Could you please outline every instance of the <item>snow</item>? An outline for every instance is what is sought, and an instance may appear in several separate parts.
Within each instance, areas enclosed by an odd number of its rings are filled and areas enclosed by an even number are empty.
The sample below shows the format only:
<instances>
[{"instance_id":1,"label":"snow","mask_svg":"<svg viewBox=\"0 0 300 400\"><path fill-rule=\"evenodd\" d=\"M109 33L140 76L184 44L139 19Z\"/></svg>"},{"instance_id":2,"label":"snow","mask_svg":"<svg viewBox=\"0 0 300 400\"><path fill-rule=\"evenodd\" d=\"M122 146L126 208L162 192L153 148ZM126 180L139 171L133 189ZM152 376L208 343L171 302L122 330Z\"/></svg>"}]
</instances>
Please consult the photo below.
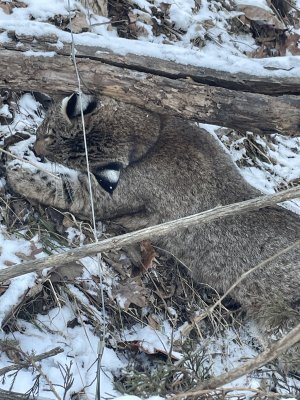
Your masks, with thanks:
<instances>
[{"instance_id":1,"label":"snow","mask_svg":"<svg viewBox=\"0 0 300 400\"><path fill-rule=\"evenodd\" d=\"M178 29L187 30L174 45L163 44L164 36L154 37L148 25L139 22L146 30L147 35L135 41L117 37L116 28L108 29L107 18L91 15L92 33L74 34L76 44L102 47L104 51L112 51L120 55L133 54L149 56L184 64L217 69L233 73L246 73L258 76L289 77L300 77L300 56L275 57L264 59L249 59L243 52L255 48L255 42L250 37L243 34L229 36L226 30L226 21L238 14L212 11L207 0L202 0L199 12L193 12L195 0L165 0L164 4L170 4L170 18ZM51 288L56 307L36 315L32 322L17 317L17 329L12 333L0 332L0 340L15 339L24 352L39 354L60 346L65 352L43 360L39 363L48 380L41 378L39 395L48 399L57 398L49 390L49 380L54 386L60 397L64 398L64 378L67 367L75 381L65 399L70 400L72 394L84 391L88 400L95 398L96 385L95 380L97 355L99 344L99 331L109 322L107 317L91 304L87 295L75 285L68 283L67 288L72 296L73 301L65 294ZM145 352L154 353L158 351L169 354L171 350L174 357L180 359L183 355L172 348L172 338L180 341L182 329L189 323L185 322L175 331L163 315L159 315L159 325L155 328L138 323L117 333L116 338L106 337L101 364L101 398L113 397L122 400L138 400L139 397L128 395L121 396L114 388L114 372L126 367L126 360L121 359L109 340L138 341ZM55 57L55 49L61 47L63 42L71 43L70 33L61 30L46 21L57 15L68 17L68 0L23 0L28 8L14 8L12 14L8 15L0 8L0 29L14 31L18 34L32 35L36 37L53 34L59 38L52 51L42 52L27 51L23 54L29 57ZM273 148L268 147L264 141L260 142L267 156L275 161L271 165L261 161L259 166L249 165L240 169L246 180L264 193L273 193L278 186L300 177L300 139L274 135ZM253 357L258 354L252 343L254 326L237 329L227 329L221 337L217 335L198 342L199 350L205 346L216 375L239 365L246 359ZM26 93L18 101L19 110L10 126L0 125L1 137L8 136L17 131L25 131L30 134L29 138L11 147L10 151L19 156L27 158L54 173L65 172L66 168L38 162L30 149L35 139L33 132L43 119L39 104L30 93ZM87 257L81 260L84 269L78 282L86 282L86 291L98 300L99 288L92 279L100 272L103 276L103 289L111 299L112 289L119 279L118 275L97 257ZM31 242L8 232L3 224L0 228L0 270L21 262L31 253ZM19 278L12 279L9 286L1 296L0 323L13 311L15 306L36 283L39 278L37 274L31 273ZM0 383L1 388L9 390L12 383L15 391L24 392L32 387L35 375L32 370L22 369L14 381L9 375ZM199 50L190 41L197 37L204 37L203 23L217 18L219 22L211 32L213 40ZM231 386L260 387L261 377L268 378L272 372L263 370L261 376L243 377L232 383ZM228 142L228 138L223 136L223 146L237 164L246 154L242 147L238 150ZM75 242L83 243L85 236L81 230L73 227L66 229L69 245ZM134 4L142 9L134 13L150 12L153 4L146 0L134 0ZM265 0L236 0L240 4L257 6L270 10ZM87 318L79 307L79 302L88 307L95 325L87 323ZM12 362L3 350L0 354L0 369ZM300 212L300 200L284 203L287 208ZM13 115L5 104L0 107L0 115L9 118ZM200 124L217 138L219 127ZM11 41L5 31L0 36L0 43ZM176 308L168 307L167 312L175 319L177 315ZM79 7L76 1L70 0L71 14ZM125 300L120 296L116 300L121 309ZM77 319L81 323L72 327L71 322ZM5 180L1 177L1 188L5 188ZM153 396L151 400L161 400L159 396ZM161 1L155 0L154 4L159 7ZM39 253L35 257L42 257L46 253ZM26 168L36 169L26 163ZM38 244L38 237L31 240ZM145 317L149 310L143 309ZM223 38L219 44L217 37ZM11 162L20 164L20 160Z\"/></svg>"},{"instance_id":2,"label":"snow","mask_svg":"<svg viewBox=\"0 0 300 400\"><path fill-rule=\"evenodd\" d=\"M151 6L154 6L146 0L134 0L134 4L141 8L142 10L146 10L145 11L150 13L151 11Z\"/></svg>"},{"instance_id":3,"label":"snow","mask_svg":"<svg viewBox=\"0 0 300 400\"><path fill-rule=\"evenodd\" d=\"M37 51L29 50L23 53L25 56L32 57L54 57L56 54L56 52L52 51L53 52Z\"/></svg>"},{"instance_id":4,"label":"snow","mask_svg":"<svg viewBox=\"0 0 300 400\"><path fill-rule=\"evenodd\" d=\"M0 107L0 116L8 118L11 118L12 116L12 114L10 112L7 104L5 104Z\"/></svg>"},{"instance_id":5,"label":"snow","mask_svg":"<svg viewBox=\"0 0 300 400\"><path fill-rule=\"evenodd\" d=\"M131 53L144 56L148 56L176 62L185 65L192 65L200 67L212 68L233 73L246 73L257 76L282 77L298 77L300 73L300 56L275 57L263 59L248 58L243 51L255 48L254 42L244 35L231 37L226 34L226 19L233 17L237 13L223 15L218 13L221 21L211 33L215 40L200 49L196 49L189 41L201 28L199 22L215 18L205 5L207 1L203 2L204 6L195 16L192 11L193 0L179 0L171 3L171 10L173 21L177 27L188 29L188 31L176 45L161 44L162 38L154 39L151 34L146 46L143 40L129 40L117 37L114 29L108 31L108 26L102 25L100 34L88 32L74 35L75 44L102 47L120 55L125 55ZM57 46L61 46L61 42L71 43L71 34L63 31L49 23L45 22L49 17L56 15L69 16L67 1L57 0L53 1L43 0L27 0L28 8L14 8L12 14L8 15L0 9L0 29L14 31L19 35L23 34L35 36L56 35L58 39ZM216 40L220 33L227 41L219 44ZM0 43L7 42L7 34L0 34ZM76 9L76 2L71 0L71 10ZM51 51L49 55L43 53L43 57L53 56ZM150 43L155 39L160 43ZM35 21L31 20L31 16L35 16ZM145 7L147 11L147 4L143 2Z\"/></svg>"}]
</instances>

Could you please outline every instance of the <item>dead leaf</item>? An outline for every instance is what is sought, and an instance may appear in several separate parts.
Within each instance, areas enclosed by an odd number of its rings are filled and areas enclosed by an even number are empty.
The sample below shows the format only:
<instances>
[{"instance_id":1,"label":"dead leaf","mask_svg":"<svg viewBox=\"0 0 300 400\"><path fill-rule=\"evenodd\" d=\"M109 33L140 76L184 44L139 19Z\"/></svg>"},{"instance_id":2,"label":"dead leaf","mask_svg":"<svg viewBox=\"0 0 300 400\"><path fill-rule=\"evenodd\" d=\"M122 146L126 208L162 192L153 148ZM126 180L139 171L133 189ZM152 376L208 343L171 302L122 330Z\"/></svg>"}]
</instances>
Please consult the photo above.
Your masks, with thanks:
<instances>
[{"instance_id":1,"label":"dead leaf","mask_svg":"<svg viewBox=\"0 0 300 400\"><path fill-rule=\"evenodd\" d=\"M38 283L28 290L25 296L25 297L24 301L27 298L32 298L36 296L38 294L43 290L43 286L42 282L38 282Z\"/></svg>"},{"instance_id":2,"label":"dead leaf","mask_svg":"<svg viewBox=\"0 0 300 400\"><path fill-rule=\"evenodd\" d=\"M286 27L272 12L257 6L255 6L239 4L237 7L237 10L243 12L246 18L250 21L252 21L262 25L266 25L279 30L284 30L288 29Z\"/></svg>"},{"instance_id":3,"label":"dead leaf","mask_svg":"<svg viewBox=\"0 0 300 400\"><path fill-rule=\"evenodd\" d=\"M101 16L108 17L108 0L80 0L84 7L90 7L93 11L96 14Z\"/></svg>"},{"instance_id":4,"label":"dead leaf","mask_svg":"<svg viewBox=\"0 0 300 400\"><path fill-rule=\"evenodd\" d=\"M15 265L15 263L7 260L3 262L4 265L9 267Z\"/></svg>"},{"instance_id":5,"label":"dead leaf","mask_svg":"<svg viewBox=\"0 0 300 400\"><path fill-rule=\"evenodd\" d=\"M133 340L131 341L126 341L121 343L123 344L120 344L120 347L125 348L132 350L138 350L150 355L157 354L162 354L166 356L170 356L172 359L176 361L180 359L180 357L171 352L171 354L167 351L162 348L157 348L151 345L150 347L146 341L140 340Z\"/></svg>"},{"instance_id":6,"label":"dead leaf","mask_svg":"<svg viewBox=\"0 0 300 400\"><path fill-rule=\"evenodd\" d=\"M280 49L280 55L284 56L288 52L289 52L293 55L300 55L300 50L298 46L300 42L300 35L296 33L290 33L290 34L286 36L286 39L282 45Z\"/></svg>"},{"instance_id":7,"label":"dead leaf","mask_svg":"<svg viewBox=\"0 0 300 400\"><path fill-rule=\"evenodd\" d=\"M52 283L61 282L63 281L74 282L77 278L81 276L84 268L82 264L79 262L74 262L72 263L68 263L55 269L55 270L51 272L50 278Z\"/></svg>"},{"instance_id":8,"label":"dead leaf","mask_svg":"<svg viewBox=\"0 0 300 400\"><path fill-rule=\"evenodd\" d=\"M142 263L143 269L147 271L149 269L153 267L153 262L155 259L155 258L157 255L150 241L151 240L145 240L141 243Z\"/></svg>"},{"instance_id":9,"label":"dead leaf","mask_svg":"<svg viewBox=\"0 0 300 400\"><path fill-rule=\"evenodd\" d=\"M7 14L11 14L13 9L16 8L26 8L27 6L26 4L21 1L14 0L12 1L5 1L0 3L0 8Z\"/></svg>"},{"instance_id":10,"label":"dead leaf","mask_svg":"<svg viewBox=\"0 0 300 400\"><path fill-rule=\"evenodd\" d=\"M13 340L1 340L0 343L0 350L3 352L5 352L8 358L15 363L20 363L23 359L21 356L19 348L19 343L17 340L11 339Z\"/></svg>"},{"instance_id":11,"label":"dead leaf","mask_svg":"<svg viewBox=\"0 0 300 400\"><path fill-rule=\"evenodd\" d=\"M147 317L148 324L151 328L155 330L159 330L161 322L160 324L160 322L155 314L152 314Z\"/></svg>"},{"instance_id":12,"label":"dead leaf","mask_svg":"<svg viewBox=\"0 0 300 400\"><path fill-rule=\"evenodd\" d=\"M169 11L171 7L171 4L163 2L160 3L160 8L163 13L164 13L165 17L168 17L169 15Z\"/></svg>"},{"instance_id":13,"label":"dead leaf","mask_svg":"<svg viewBox=\"0 0 300 400\"><path fill-rule=\"evenodd\" d=\"M13 7L11 3L0 3L0 9L2 9L3 10L5 14L11 14L12 10Z\"/></svg>"},{"instance_id":14,"label":"dead leaf","mask_svg":"<svg viewBox=\"0 0 300 400\"><path fill-rule=\"evenodd\" d=\"M19 142L30 138L30 134L29 134L25 132L16 132L14 135L6 137L4 140L4 144L3 148L6 149L11 146Z\"/></svg>"},{"instance_id":15,"label":"dead leaf","mask_svg":"<svg viewBox=\"0 0 300 400\"><path fill-rule=\"evenodd\" d=\"M9 286L10 285L1 285L0 288L0 296L5 293Z\"/></svg>"},{"instance_id":16,"label":"dead leaf","mask_svg":"<svg viewBox=\"0 0 300 400\"><path fill-rule=\"evenodd\" d=\"M36 255L37 255L43 252L43 249L37 247L35 242L34 241L30 241L30 253L29 255L22 252L16 252L15 255L20 258L27 261L34 260Z\"/></svg>"},{"instance_id":17,"label":"dead leaf","mask_svg":"<svg viewBox=\"0 0 300 400\"><path fill-rule=\"evenodd\" d=\"M68 24L67 27L70 31L72 27L72 33L77 33L88 32L90 28L86 18L85 14L81 13L82 12L77 12L75 16L72 19L72 23Z\"/></svg>"},{"instance_id":18,"label":"dead leaf","mask_svg":"<svg viewBox=\"0 0 300 400\"><path fill-rule=\"evenodd\" d=\"M148 291L147 289L139 284L134 280L130 280L125 283L118 285L113 291L113 297L118 303L121 308L128 311L129 305L133 304L139 307L143 307L147 305L148 301L147 299Z\"/></svg>"},{"instance_id":19,"label":"dead leaf","mask_svg":"<svg viewBox=\"0 0 300 400\"><path fill-rule=\"evenodd\" d=\"M35 259L35 256L34 256L30 254L28 255L22 252L16 252L15 255L21 259L26 261L30 261Z\"/></svg>"}]
</instances>

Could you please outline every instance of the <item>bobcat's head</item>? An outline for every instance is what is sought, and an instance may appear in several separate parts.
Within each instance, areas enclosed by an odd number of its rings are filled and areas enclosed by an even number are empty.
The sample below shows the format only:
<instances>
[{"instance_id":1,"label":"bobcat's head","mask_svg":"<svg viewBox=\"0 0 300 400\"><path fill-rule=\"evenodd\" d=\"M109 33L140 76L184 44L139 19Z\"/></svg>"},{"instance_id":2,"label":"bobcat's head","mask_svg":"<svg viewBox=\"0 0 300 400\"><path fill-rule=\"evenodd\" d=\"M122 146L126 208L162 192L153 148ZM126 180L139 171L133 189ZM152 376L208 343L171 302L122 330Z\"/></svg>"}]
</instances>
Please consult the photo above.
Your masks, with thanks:
<instances>
[{"instance_id":1,"label":"bobcat's head","mask_svg":"<svg viewBox=\"0 0 300 400\"><path fill-rule=\"evenodd\" d=\"M134 106L125 104L103 96L98 101L94 96L75 93L68 97L64 98L61 103L55 104L49 111L45 119L37 131L37 138L35 146L36 155L45 156L50 160L82 171L86 171L86 162L81 113L81 104L84 116L88 154L91 170L96 175L105 175L115 179L113 171L119 173L122 168L126 168L130 163L135 162L142 158L156 141L160 131L160 117Z\"/></svg>"}]
</instances>

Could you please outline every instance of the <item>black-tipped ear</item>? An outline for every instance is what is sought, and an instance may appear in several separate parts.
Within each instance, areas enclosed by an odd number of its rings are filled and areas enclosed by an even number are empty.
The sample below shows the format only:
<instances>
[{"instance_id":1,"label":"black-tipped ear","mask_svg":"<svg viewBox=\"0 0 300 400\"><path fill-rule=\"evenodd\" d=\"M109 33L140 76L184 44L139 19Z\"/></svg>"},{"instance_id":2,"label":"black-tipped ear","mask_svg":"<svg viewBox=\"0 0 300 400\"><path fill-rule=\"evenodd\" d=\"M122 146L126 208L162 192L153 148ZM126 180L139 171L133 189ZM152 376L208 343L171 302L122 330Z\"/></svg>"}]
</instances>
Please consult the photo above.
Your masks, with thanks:
<instances>
[{"instance_id":1,"label":"black-tipped ear","mask_svg":"<svg viewBox=\"0 0 300 400\"><path fill-rule=\"evenodd\" d=\"M96 108L97 104L95 97L91 95L87 95L83 93L82 93L80 97L79 93L74 93L69 97L67 97L63 99L62 104L62 113L70 120L76 117L81 115L81 107L82 105L83 114L87 114L91 112Z\"/></svg>"}]
</instances>

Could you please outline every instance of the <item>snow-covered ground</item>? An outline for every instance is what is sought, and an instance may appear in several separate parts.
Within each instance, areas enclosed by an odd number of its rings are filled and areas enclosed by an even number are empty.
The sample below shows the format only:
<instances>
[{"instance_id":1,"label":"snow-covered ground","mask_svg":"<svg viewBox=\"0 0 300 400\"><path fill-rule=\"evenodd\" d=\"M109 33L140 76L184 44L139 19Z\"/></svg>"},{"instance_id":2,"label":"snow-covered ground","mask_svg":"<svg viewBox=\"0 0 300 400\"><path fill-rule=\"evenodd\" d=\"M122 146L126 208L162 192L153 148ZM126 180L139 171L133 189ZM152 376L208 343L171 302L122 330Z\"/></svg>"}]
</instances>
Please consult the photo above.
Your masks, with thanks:
<instances>
[{"instance_id":1,"label":"snow-covered ground","mask_svg":"<svg viewBox=\"0 0 300 400\"><path fill-rule=\"evenodd\" d=\"M65 285L55 285L45 272L41 274L32 273L12 280L9 286L0 287L0 320L5 327L0 333L0 369L22 361L29 362L33 367L14 370L3 375L0 387L23 393L28 391L48 399L72 399L71 395L77 393L79 399L94 399L96 390L97 356L100 334L106 334L101 363L101 398L114 398L121 395L114 383L124 374L129 374L136 358L149 365L149 370L167 354L177 362L188 356L180 345L182 328L187 324L175 303L166 311L156 307L151 302L137 310L125 307L127 298L120 289L120 275L102 260L99 267L96 259L90 257L82 260L83 273ZM107 48L119 54L133 53L232 72L245 72L263 76L300 76L299 56L292 55L261 59L248 57L245 53L258 47L249 33L228 33L228 21L241 13L218 6L218 1L170 0L135 0L130 2L137 26L144 33L135 40L119 38L115 26L110 25L107 18L89 14L76 0L25 0L8 15L1 6L18 2L1 0L0 7L0 43L10 40L6 31L35 36L53 34L58 38L57 47L63 42L71 42L70 34L48 21L55 16L68 17L79 10L87 16L92 24L91 31L74 35L76 43ZM221 127L202 125L219 139L240 168L244 178L264 193L271 193L300 179L300 139L283 137L274 133L271 140L250 134L245 138L234 132L229 133ZM210 373L219 374L258 354L254 327L233 324L206 338L207 329L200 327L197 348L200 356L204 350L203 373L211 366ZM6 217L8 209L14 200L6 191L5 178L0 179L1 186L0 269L10 267L14 264L46 255L48 250L42 232L31 227L32 219L28 214L22 215L22 224L16 221L16 231L8 225ZM0 135L2 142L17 132L28 132L28 138L10 147L12 153L38 163L30 147L34 140L34 131L43 119L43 111L31 94L25 94L18 98L14 112L5 103L0 108L0 117L13 120L10 124L0 124ZM231 383L229 387L240 387L270 391L275 389L286 396L300 391L300 383L291 377L285 379L273 369L263 368L254 374ZM165 34L153 35L153 25L147 23L153 5L159 9L163 5L168 8L169 17L176 30L177 39L173 44ZM64 227L70 244L84 240L88 234L80 226ZM107 311L97 307L100 302L98 275L100 267ZM35 356L49 351L60 346L63 352L40 361L33 361ZM240 0L236 3L259 6L270 11L267 1ZM62 251L68 245L51 236L52 251ZM25 301L38 298L39 292L44 306L37 311ZM299 213L300 202L296 200L285 205ZM156 278L157 271L150 270L145 280L150 281ZM241 395L250 396L252 392L242 391ZM120 315L118 323L114 328L116 315ZM33 218L36 222L40 218L36 213ZM261 156L250 152L254 148ZM206 44L195 46L202 40ZM132 386L126 393L133 393Z\"/></svg>"}]
</instances>

